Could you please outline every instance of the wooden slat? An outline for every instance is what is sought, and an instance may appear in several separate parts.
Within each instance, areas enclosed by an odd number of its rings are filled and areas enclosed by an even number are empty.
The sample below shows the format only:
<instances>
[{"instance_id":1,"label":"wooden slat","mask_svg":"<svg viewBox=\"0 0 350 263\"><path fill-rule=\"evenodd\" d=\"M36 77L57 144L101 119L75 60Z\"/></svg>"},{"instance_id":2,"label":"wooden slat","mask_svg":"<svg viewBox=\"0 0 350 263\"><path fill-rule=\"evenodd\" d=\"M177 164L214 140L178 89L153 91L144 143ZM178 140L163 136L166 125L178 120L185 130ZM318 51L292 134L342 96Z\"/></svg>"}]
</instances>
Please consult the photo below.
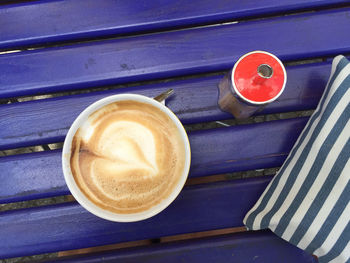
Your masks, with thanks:
<instances>
[{"instance_id":1,"label":"wooden slat","mask_svg":"<svg viewBox=\"0 0 350 263\"><path fill-rule=\"evenodd\" d=\"M0 158L0 180L2 181L0 189L0 203L9 202L13 202L60 195L69 194L69 191L65 183L61 166L61 151L52 151L50 152L44 152L40 153L26 154Z\"/></svg>"},{"instance_id":2,"label":"wooden slat","mask_svg":"<svg viewBox=\"0 0 350 263\"><path fill-rule=\"evenodd\" d=\"M238 1L213 0L207 1L195 0L189 1L185 0L175 1L168 0L154 1L141 1L83 0L76 0L54 1L49 0L25 3L0 7L0 48L9 48L23 45L40 44L57 41L64 41L82 38L94 38L100 36L123 34L146 31L153 31L166 28L174 28L204 23L212 23L225 20L253 16L286 12L294 10L324 7L349 2L345 0L335 0L331 1L325 0L287 0L281 1L275 0L263 1L259 0L249 1Z\"/></svg>"},{"instance_id":3,"label":"wooden slat","mask_svg":"<svg viewBox=\"0 0 350 263\"><path fill-rule=\"evenodd\" d=\"M162 244L132 249L126 249L100 254L82 256L56 260L52 262L71 263L76 262L87 263L102 262L100 261L111 262L136 263L140 262L147 263L161 263L165 262L169 263L176 262L211 262L215 263L220 262L237 262L244 263L259 262L308 263L317 263L316 259L310 255L271 233L270 231L258 231L254 232L248 232L208 238L197 240L178 242L167 244Z\"/></svg>"},{"instance_id":4,"label":"wooden slat","mask_svg":"<svg viewBox=\"0 0 350 263\"><path fill-rule=\"evenodd\" d=\"M217 120L233 117L219 110L217 103L218 93L217 84L223 76L219 76L198 78L189 80L168 82L155 85L149 85L132 88L124 88L115 90L51 99L4 105L0 105L0 149L4 149L58 142L63 140L71 124L81 111L93 102L110 95L125 93L138 93L152 97L171 87L176 93L167 101L167 105L180 119L184 124ZM312 109L316 107L325 87L330 71L330 63L316 63L307 65L287 67L288 80L284 93L277 101L268 105L260 114Z\"/></svg>"},{"instance_id":5,"label":"wooden slat","mask_svg":"<svg viewBox=\"0 0 350 263\"><path fill-rule=\"evenodd\" d=\"M87 211L79 205L75 203L10 211L0 213L0 234L1 238L0 249L0 258L12 257L72 249L152 238L164 236L224 228L242 226L242 221L245 214L256 201L272 177L261 177L263 178L248 179L185 187L175 201L165 210L156 216L143 221L132 223L117 223L98 218Z\"/></svg>"},{"instance_id":6,"label":"wooden slat","mask_svg":"<svg viewBox=\"0 0 350 263\"><path fill-rule=\"evenodd\" d=\"M247 125L195 132L189 133L189 138L191 146L192 157L190 173L190 177L196 177L208 175L263 168L276 167L282 164L306 123L306 118L286 120ZM61 169L61 151L53 151L51 152L45 152L12 156L0 158L0 202L10 202L51 196L55 195L68 194Z\"/></svg>"},{"instance_id":7,"label":"wooden slat","mask_svg":"<svg viewBox=\"0 0 350 263\"><path fill-rule=\"evenodd\" d=\"M278 56L283 60L290 60L320 56L334 55L350 51L350 36L347 32L349 24L350 8L343 8L338 10L287 16L283 17L224 25L131 37L120 39L75 45L58 48L53 48L0 55L0 98L80 88L86 88L92 86L144 80L227 69L231 67L237 58L247 52L258 49L270 51Z\"/></svg>"}]
</instances>

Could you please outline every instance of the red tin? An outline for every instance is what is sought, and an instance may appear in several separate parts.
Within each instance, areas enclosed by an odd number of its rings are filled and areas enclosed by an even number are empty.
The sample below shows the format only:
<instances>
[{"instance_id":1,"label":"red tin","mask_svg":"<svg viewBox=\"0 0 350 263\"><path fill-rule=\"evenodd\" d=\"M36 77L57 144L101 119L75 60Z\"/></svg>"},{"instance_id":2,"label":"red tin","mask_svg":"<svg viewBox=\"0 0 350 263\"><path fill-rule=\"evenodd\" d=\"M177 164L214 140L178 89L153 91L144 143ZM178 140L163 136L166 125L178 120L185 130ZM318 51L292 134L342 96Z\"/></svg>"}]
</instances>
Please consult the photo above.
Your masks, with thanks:
<instances>
[{"instance_id":1,"label":"red tin","mask_svg":"<svg viewBox=\"0 0 350 263\"><path fill-rule=\"evenodd\" d=\"M219 99L218 104L223 111L229 112L239 119L245 118L250 116L255 112L263 109L264 106L278 98L282 93L286 83L287 77L285 69L281 61L273 54L263 51L255 51L243 55L235 64L233 68L223 79L219 84Z\"/></svg>"}]
</instances>

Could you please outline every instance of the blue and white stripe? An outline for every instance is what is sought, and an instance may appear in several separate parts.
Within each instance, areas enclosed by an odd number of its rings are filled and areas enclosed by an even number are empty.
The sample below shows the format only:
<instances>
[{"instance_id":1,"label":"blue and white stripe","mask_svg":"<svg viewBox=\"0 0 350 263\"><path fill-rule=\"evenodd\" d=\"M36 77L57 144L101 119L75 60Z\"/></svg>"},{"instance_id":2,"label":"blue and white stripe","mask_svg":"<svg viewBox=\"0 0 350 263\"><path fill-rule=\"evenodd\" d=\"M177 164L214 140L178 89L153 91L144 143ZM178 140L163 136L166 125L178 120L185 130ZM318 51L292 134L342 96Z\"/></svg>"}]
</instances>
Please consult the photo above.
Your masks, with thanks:
<instances>
[{"instance_id":1,"label":"blue and white stripe","mask_svg":"<svg viewBox=\"0 0 350 263\"><path fill-rule=\"evenodd\" d=\"M244 218L244 222L249 229L255 230L269 228L279 236L297 246L319 257L319 262L350 262L350 241L350 157L350 62L342 56L338 56L333 61L331 75L323 95L317 108L304 129L288 157L278 173L268 186L261 197Z\"/></svg>"}]
</instances>

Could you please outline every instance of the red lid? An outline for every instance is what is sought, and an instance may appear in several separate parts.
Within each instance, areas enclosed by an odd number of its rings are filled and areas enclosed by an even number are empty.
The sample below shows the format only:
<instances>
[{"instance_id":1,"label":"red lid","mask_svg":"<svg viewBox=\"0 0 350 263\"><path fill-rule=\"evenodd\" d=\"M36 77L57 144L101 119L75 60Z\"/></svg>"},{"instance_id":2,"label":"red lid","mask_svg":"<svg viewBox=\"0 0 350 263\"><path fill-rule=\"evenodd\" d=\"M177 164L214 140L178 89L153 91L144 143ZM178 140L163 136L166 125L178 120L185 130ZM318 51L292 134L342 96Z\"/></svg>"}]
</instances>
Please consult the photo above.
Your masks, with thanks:
<instances>
[{"instance_id":1,"label":"red lid","mask_svg":"<svg viewBox=\"0 0 350 263\"><path fill-rule=\"evenodd\" d=\"M242 56L236 63L232 72L232 84L237 94L245 100L254 104L262 104L270 102L276 99L283 91L286 81L286 71L281 61L275 56L267 52L261 51L254 51Z\"/></svg>"}]
</instances>

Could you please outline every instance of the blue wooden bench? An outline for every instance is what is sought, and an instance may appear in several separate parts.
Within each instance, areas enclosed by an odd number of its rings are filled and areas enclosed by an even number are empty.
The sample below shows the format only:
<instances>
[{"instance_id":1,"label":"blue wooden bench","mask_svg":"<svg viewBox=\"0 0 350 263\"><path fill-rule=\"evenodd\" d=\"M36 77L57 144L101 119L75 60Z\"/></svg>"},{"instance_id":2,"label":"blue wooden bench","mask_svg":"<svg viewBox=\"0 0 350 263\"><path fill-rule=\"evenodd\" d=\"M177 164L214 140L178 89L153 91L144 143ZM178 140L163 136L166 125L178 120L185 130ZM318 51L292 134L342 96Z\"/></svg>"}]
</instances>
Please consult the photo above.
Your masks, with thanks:
<instances>
[{"instance_id":1,"label":"blue wooden bench","mask_svg":"<svg viewBox=\"0 0 350 263\"><path fill-rule=\"evenodd\" d=\"M331 57L340 54L350 55L350 0L260 0L242 1L238 0L146 1L79 0L49 1L7 1L0 8L0 150L62 142L72 122L83 109L94 101L109 95L123 93L136 93L153 96L171 87L176 93L166 102L183 123L188 125L230 119L230 115L220 111L217 105L217 83L242 54L255 50L264 50L274 53L286 63L288 78L286 89L278 101L267 106L259 115L315 109L329 76ZM39 254L189 233L237 227L241 227L244 215L253 205L273 177L264 176L235 180L223 180L186 186L174 203L159 215L144 221L133 223L113 223L95 217L75 202L0 212L0 259ZM277 167L282 164L307 121L304 117L188 132L193 155L189 180L198 177L210 178L220 174ZM317 262L316 259L275 236L270 231L257 231L186 240L56 259L65 262L181 262ZM4 204L69 194L61 169L61 149L0 157L0 203ZM57 93L54 98L17 102L14 98Z\"/></svg>"}]
</instances>

